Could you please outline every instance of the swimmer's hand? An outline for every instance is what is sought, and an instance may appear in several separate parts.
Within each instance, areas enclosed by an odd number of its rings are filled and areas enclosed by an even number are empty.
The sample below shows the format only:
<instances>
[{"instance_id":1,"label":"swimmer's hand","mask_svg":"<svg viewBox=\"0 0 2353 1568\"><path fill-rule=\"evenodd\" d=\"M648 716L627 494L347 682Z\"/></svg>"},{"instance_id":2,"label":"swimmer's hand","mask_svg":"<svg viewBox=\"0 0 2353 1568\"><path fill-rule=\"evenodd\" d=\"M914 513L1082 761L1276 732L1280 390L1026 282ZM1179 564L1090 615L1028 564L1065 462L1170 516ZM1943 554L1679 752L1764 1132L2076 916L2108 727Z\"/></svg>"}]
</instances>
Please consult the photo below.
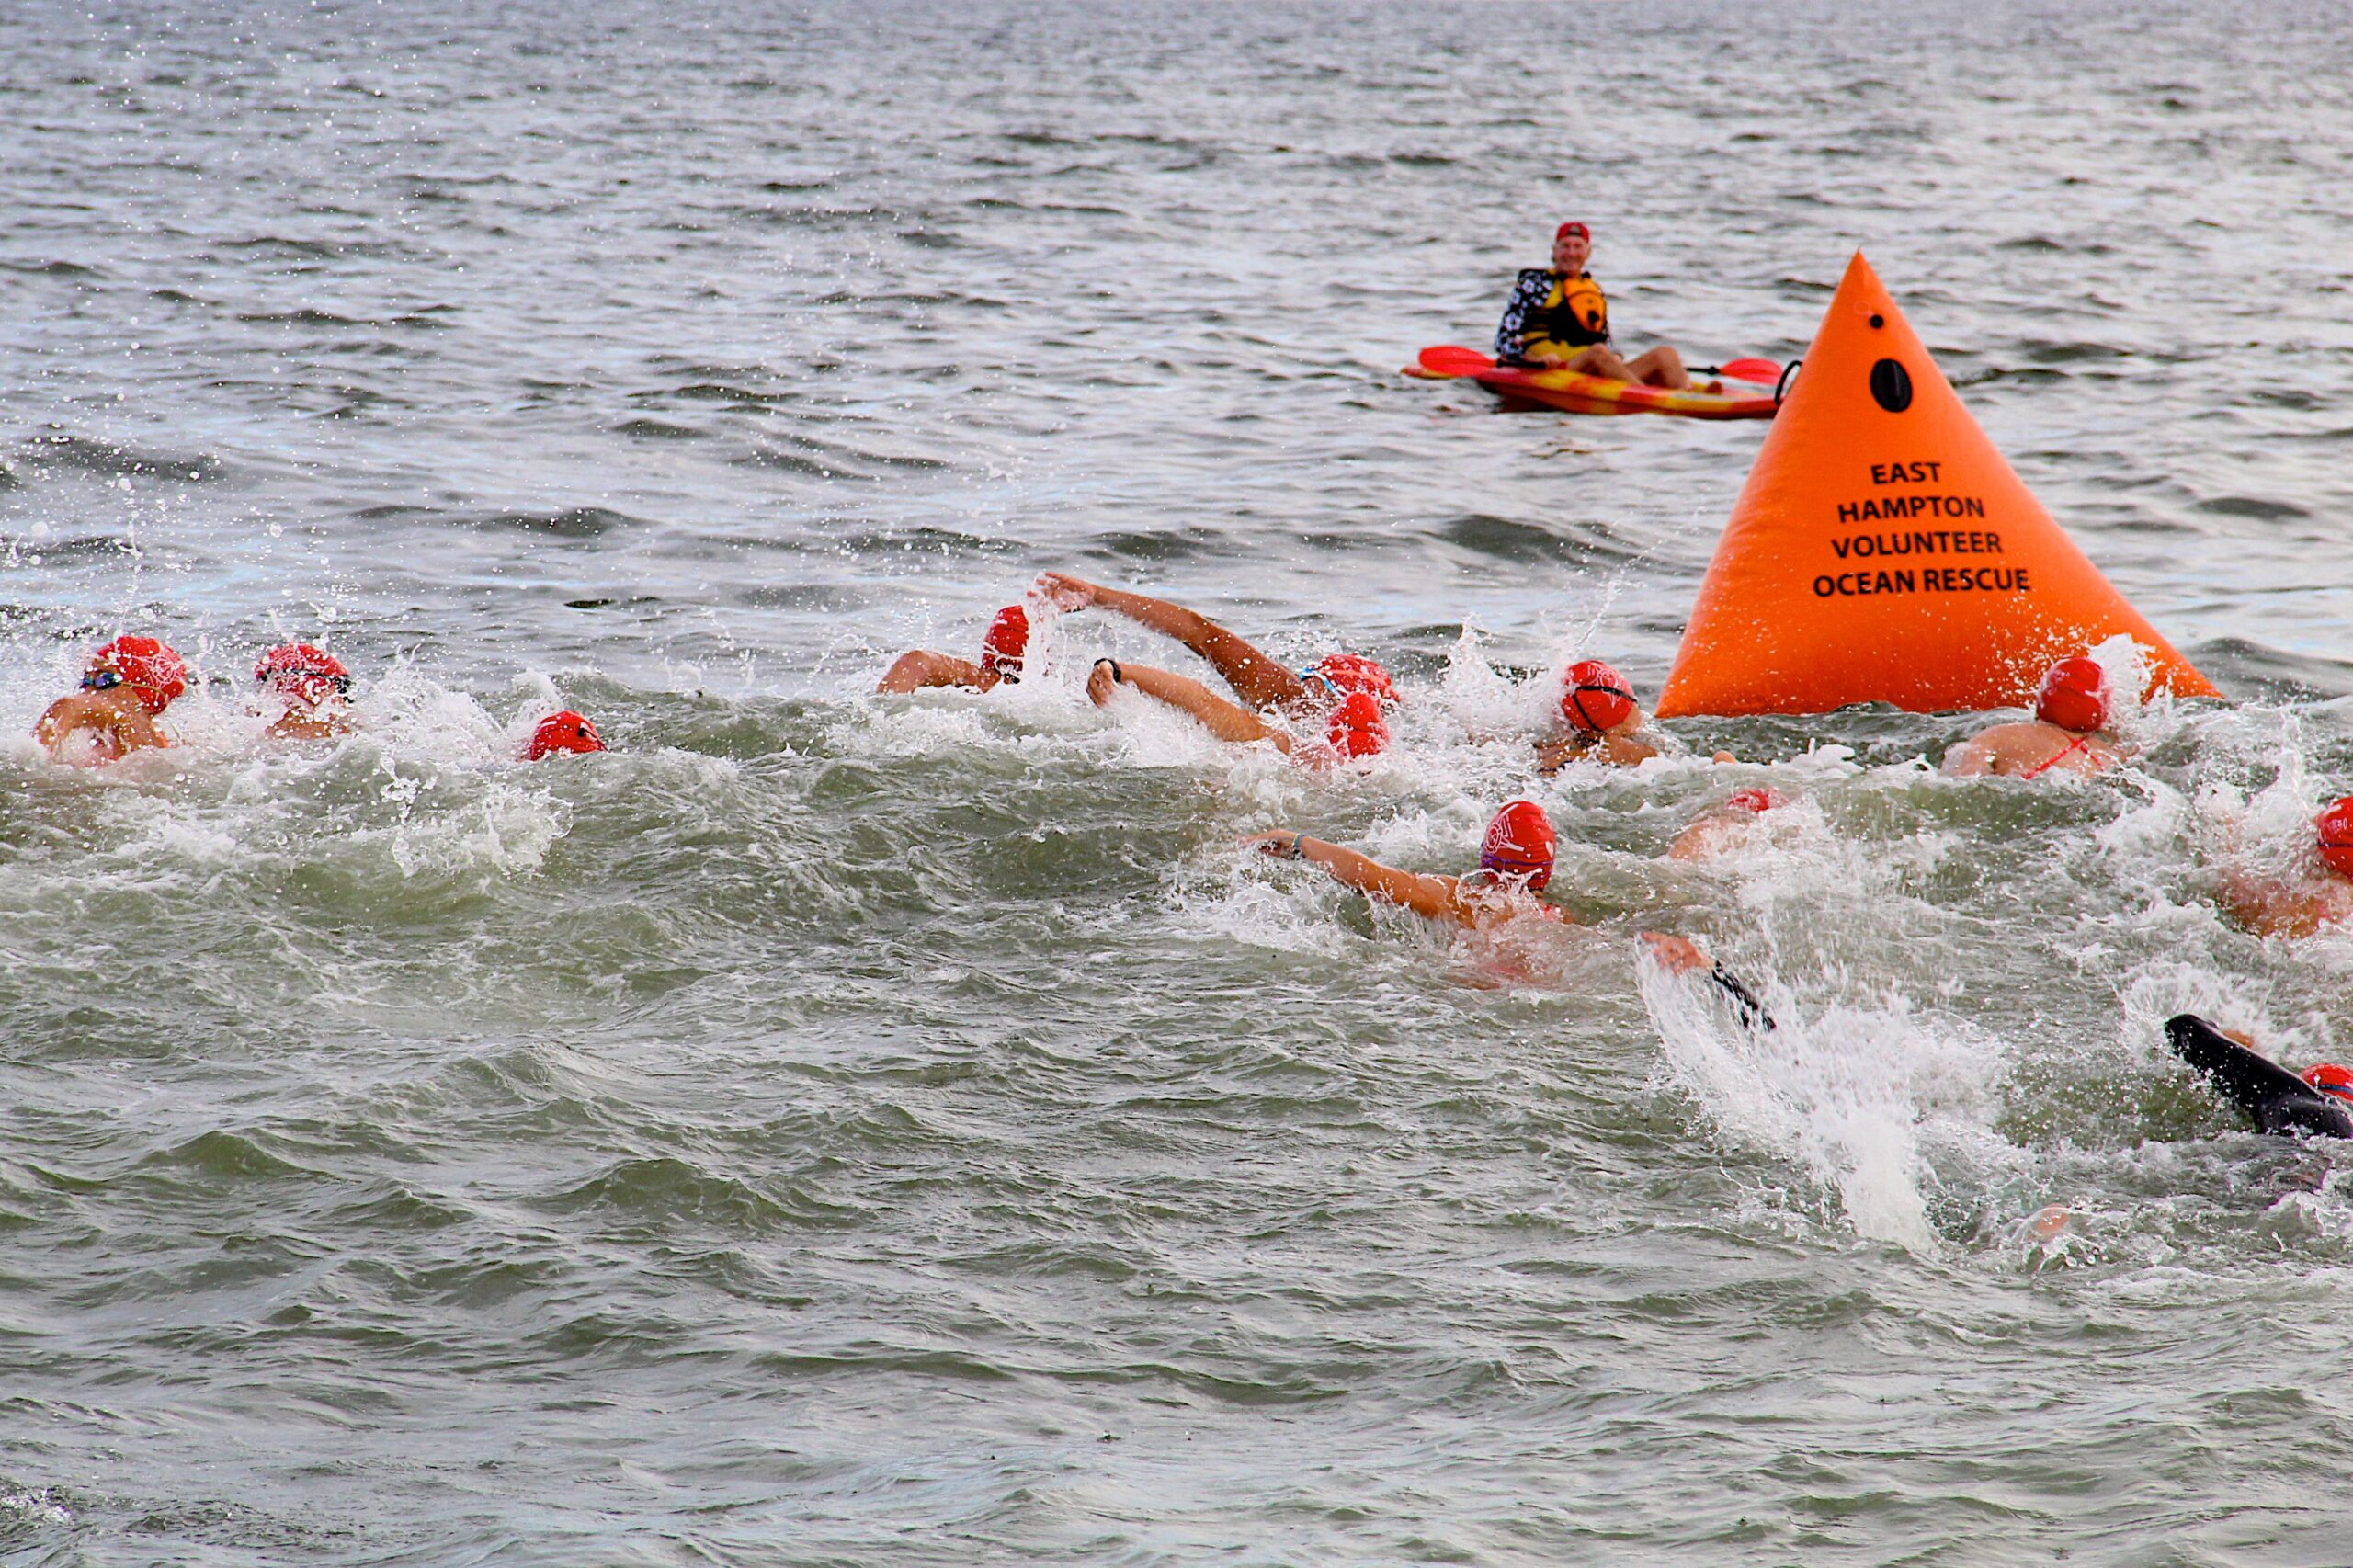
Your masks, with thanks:
<instances>
[{"instance_id":1,"label":"swimmer's hand","mask_svg":"<svg viewBox=\"0 0 2353 1568\"><path fill-rule=\"evenodd\" d=\"M1238 841L1240 846L1283 858L1301 858L1300 846L1304 842L1304 835L1284 832L1276 832L1247 836Z\"/></svg>"},{"instance_id":2,"label":"swimmer's hand","mask_svg":"<svg viewBox=\"0 0 2353 1568\"><path fill-rule=\"evenodd\" d=\"M1682 937L1654 932L1643 932L1638 937L1649 949L1652 955L1670 973L1679 975L1711 967L1712 960L1693 942Z\"/></svg>"},{"instance_id":3,"label":"swimmer's hand","mask_svg":"<svg viewBox=\"0 0 2353 1568\"><path fill-rule=\"evenodd\" d=\"M1745 983L1686 937L1647 931L1639 937L1654 957L1671 974L1681 975L1705 971L1708 981L1724 992L1733 1004L1742 1026L1751 1028L1776 1029L1776 1021Z\"/></svg>"},{"instance_id":4,"label":"swimmer's hand","mask_svg":"<svg viewBox=\"0 0 2353 1568\"><path fill-rule=\"evenodd\" d=\"M1036 585L1037 593L1057 609L1067 611L1079 609L1095 603L1099 590L1096 585L1070 574L1057 572L1048 572L1040 575Z\"/></svg>"}]
</instances>

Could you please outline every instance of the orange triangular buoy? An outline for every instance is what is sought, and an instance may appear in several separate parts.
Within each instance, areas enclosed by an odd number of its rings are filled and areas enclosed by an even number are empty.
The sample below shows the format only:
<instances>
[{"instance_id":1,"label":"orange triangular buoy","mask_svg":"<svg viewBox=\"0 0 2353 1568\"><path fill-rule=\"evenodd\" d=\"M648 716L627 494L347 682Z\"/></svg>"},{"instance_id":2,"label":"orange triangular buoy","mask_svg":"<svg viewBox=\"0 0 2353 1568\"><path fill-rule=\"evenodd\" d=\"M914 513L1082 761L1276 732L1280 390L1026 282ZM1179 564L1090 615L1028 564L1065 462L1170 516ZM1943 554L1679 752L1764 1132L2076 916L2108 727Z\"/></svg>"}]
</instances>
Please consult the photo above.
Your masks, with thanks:
<instances>
[{"instance_id":1,"label":"orange triangular buoy","mask_svg":"<svg viewBox=\"0 0 2353 1568\"><path fill-rule=\"evenodd\" d=\"M2111 585L2025 486L1961 402L1860 253L1856 255L1757 456L1705 577L1656 711L1661 715L1817 712L1873 700L1923 712L2023 704L2048 663L2123 632L2144 646L2153 685L2184 697L2221 695Z\"/></svg>"}]
</instances>

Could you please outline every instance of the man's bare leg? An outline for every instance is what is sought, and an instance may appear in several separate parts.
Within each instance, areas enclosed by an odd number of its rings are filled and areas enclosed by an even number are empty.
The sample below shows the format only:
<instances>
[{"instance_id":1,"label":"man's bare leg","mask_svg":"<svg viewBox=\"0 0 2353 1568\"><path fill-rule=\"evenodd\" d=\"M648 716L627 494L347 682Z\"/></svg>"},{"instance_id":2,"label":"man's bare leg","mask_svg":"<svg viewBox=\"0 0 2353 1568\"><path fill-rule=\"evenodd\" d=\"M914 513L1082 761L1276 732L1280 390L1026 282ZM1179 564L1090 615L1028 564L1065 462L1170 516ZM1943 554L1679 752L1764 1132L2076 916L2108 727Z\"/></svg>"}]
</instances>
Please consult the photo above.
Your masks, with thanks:
<instances>
[{"instance_id":1,"label":"man's bare leg","mask_svg":"<svg viewBox=\"0 0 2353 1568\"><path fill-rule=\"evenodd\" d=\"M1580 348L1557 364L1556 368L1610 380L1632 381L1636 378L1624 360L1606 346L1596 345Z\"/></svg>"},{"instance_id":2,"label":"man's bare leg","mask_svg":"<svg viewBox=\"0 0 2353 1568\"><path fill-rule=\"evenodd\" d=\"M1097 707L1105 706L1119 688L1124 686L1193 716L1218 739L1242 744L1267 739L1288 756L1291 743L1289 734L1268 725L1244 708L1214 694L1199 682L1158 668L1102 659L1096 662L1087 683L1088 697Z\"/></svg>"},{"instance_id":3,"label":"man's bare leg","mask_svg":"<svg viewBox=\"0 0 2353 1568\"><path fill-rule=\"evenodd\" d=\"M1630 378L1649 385L1677 391L1691 390L1692 383L1677 351L1670 346L1661 345L1644 352L1628 364Z\"/></svg>"},{"instance_id":4,"label":"man's bare leg","mask_svg":"<svg viewBox=\"0 0 2353 1568\"><path fill-rule=\"evenodd\" d=\"M1677 350L1668 346L1657 346L1628 362L1606 346L1585 347L1558 367L1594 376L1678 391L1691 390L1692 383Z\"/></svg>"},{"instance_id":5,"label":"man's bare leg","mask_svg":"<svg viewBox=\"0 0 2353 1568\"><path fill-rule=\"evenodd\" d=\"M1260 710L1302 710L1312 705L1309 692L1301 678L1238 635L1188 608L1145 596L1103 586L1060 572L1042 574L1039 588L1052 602L1065 610L1095 606L1114 611L1180 642L1213 665L1246 705Z\"/></svg>"}]
</instances>

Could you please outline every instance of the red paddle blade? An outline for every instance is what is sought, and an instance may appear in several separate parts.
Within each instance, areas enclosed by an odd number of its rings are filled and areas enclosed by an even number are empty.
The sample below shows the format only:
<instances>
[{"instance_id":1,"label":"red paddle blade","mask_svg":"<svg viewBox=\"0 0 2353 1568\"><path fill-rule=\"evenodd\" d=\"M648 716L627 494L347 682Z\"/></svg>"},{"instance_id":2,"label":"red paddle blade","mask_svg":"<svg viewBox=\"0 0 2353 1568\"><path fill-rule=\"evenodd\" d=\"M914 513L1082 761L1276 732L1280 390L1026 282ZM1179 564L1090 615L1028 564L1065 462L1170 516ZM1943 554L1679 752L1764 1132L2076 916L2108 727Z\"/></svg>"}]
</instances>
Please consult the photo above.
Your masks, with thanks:
<instances>
[{"instance_id":1,"label":"red paddle blade","mask_svg":"<svg viewBox=\"0 0 2353 1568\"><path fill-rule=\"evenodd\" d=\"M1451 346L1425 347L1418 356L1418 363L1424 370L1445 376L1467 376L1495 369L1493 359L1472 349Z\"/></svg>"},{"instance_id":2,"label":"red paddle blade","mask_svg":"<svg viewBox=\"0 0 2353 1568\"><path fill-rule=\"evenodd\" d=\"M1720 367L1721 373L1734 379L1768 386L1776 384L1781 373L1781 366L1768 359L1757 358L1741 358L1728 361Z\"/></svg>"}]
</instances>

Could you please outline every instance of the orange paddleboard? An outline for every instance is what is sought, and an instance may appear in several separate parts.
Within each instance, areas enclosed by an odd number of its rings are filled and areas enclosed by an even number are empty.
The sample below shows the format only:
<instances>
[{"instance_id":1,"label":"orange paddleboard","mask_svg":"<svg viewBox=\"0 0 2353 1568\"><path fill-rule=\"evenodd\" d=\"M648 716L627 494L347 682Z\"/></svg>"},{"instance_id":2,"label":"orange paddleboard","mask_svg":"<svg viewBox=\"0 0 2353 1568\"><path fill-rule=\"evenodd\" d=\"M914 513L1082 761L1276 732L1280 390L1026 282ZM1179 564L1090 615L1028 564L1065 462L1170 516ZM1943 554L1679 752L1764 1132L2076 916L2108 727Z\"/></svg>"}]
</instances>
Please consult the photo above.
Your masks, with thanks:
<instances>
[{"instance_id":1,"label":"orange paddleboard","mask_svg":"<svg viewBox=\"0 0 2353 1568\"><path fill-rule=\"evenodd\" d=\"M1662 716L1818 712L1874 700L1917 711L1988 709L2026 703L2047 664L2123 632L2143 646L2154 686L2184 697L2221 695L2109 584L2018 477L1961 402L1860 253L1856 254L1759 451L1704 579L1656 711Z\"/></svg>"},{"instance_id":2,"label":"orange paddleboard","mask_svg":"<svg viewBox=\"0 0 2353 1568\"><path fill-rule=\"evenodd\" d=\"M1772 418L1776 406L1771 388L1722 379L1722 391L1714 394L1699 390L1676 391L1573 371L1507 367L1468 348L1442 345L1422 350L1416 364L1404 368L1404 374L1420 379L1469 379L1502 398L1540 404L1565 412L1591 415L1655 414L1713 420Z\"/></svg>"}]
</instances>

